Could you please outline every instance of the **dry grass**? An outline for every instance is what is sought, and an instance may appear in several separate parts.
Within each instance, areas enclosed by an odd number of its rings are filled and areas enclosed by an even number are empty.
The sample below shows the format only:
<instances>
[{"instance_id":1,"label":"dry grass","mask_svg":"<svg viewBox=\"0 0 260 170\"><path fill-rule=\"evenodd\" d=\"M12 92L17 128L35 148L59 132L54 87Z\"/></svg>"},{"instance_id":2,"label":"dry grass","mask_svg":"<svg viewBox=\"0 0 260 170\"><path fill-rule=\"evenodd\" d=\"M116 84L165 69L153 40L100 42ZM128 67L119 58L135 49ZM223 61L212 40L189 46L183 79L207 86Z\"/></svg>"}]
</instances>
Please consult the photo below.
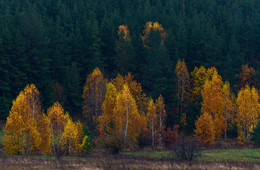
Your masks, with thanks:
<instances>
[{"instance_id":1,"label":"dry grass","mask_svg":"<svg viewBox=\"0 0 260 170\"><path fill-rule=\"evenodd\" d=\"M56 169L77 169L81 170L96 169L134 169L132 170L139 169L199 169L235 169L260 169L260 163L240 162L227 162L223 163L207 162L203 162L195 161L190 167L188 162L173 161L167 160L152 160L141 158L143 159L137 159L130 158L126 156L125 157L121 155L122 156L108 156L100 158L82 159L77 160L73 159L69 160L62 160L58 161L51 159L37 159L30 157L20 157L18 156L14 157L10 156L0 157L0 169L12 170L39 169L39 170L44 169L51 169L49 170Z\"/></svg>"}]
</instances>

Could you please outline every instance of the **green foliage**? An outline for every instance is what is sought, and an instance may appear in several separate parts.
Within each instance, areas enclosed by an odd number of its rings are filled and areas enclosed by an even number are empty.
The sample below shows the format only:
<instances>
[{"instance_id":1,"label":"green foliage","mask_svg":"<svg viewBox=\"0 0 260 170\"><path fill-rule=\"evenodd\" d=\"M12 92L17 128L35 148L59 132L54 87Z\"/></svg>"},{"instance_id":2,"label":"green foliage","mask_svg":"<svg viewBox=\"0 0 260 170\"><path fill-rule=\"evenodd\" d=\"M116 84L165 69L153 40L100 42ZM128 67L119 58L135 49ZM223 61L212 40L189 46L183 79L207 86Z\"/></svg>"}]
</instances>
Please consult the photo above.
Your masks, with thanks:
<instances>
[{"instance_id":1,"label":"green foliage","mask_svg":"<svg viewBox=\"0 0 260 170\"><path fill-rule=\"evenodd\" d=\"M82 154L85 154L91 152L92 148L92 145L90 137L86 136L83 137L82 145L83 145L81 149Z\"/></svg>"},{"instance_id":2,"label":"green foliage","mask_svg":"<svg viewBox=\"0 0 260 170\"><path fill-rule=\"evenodd\" d=\"M260 121L258 121L258 122L255 128L254 128L252 133L250 134L252 135L250 140L254 142L255 144L260 145Z\"/></svg>"},{"instance_id":3,"label":"green foliage","mask_svg":"<svg viewBox=\"0 0 260 170\"><path fill-rule=\"evenodd\" d=\"M117 1L109 0L104 1L82 0L62 0L56 1L52 0L22 1L13 0L0 2L0 72L1 76L0 95L0 119L5 120L7 111L10 107L12 101L27 83L35 83L42 95L43 108L47 108L55 99L51 94L51 89L53 82L57 82L63 87L67 102L64 107L71 112L73 118L79 117L81 103L79 91L83 84L87 74L98 66L103 71L105 76L110 78L115 77L117 73L126 74L130 71L143 86L143 90L155 99L160 93L164 96L168 113L168 126L174 123L174 108L179 102L172 97L175 78L173 74L173 70L178 58L184 58L187 62L188 70L192 70L195 66L203 65L207 67L215 64L224 80L229 80L232 88L235 82L235 75L239 73L242 64L248 64L255 68L258 81L260 81L260 52L259 48L260 44L259 1L223 1L209 0L185 1L185 7L182 6L182 1L177 0L159 1L146 1L134 0L130 2L126 0ZM146 50L141 39L143 27L147 21L160 21L166 32L166 39L164 45L160 45L158 34L155 30L150 36L151 51ZM120 44L129 51L128 61L123 63L118 60L121 55L116 47L118 26L123 24L128 25L131 37L131 43ZM72 62L77 66L77 75L74 69L68 69L68 72L75 73L74 78L67 73L67 69L72 67Z\"/></svg>"},{"instance_id":4,"label":"green foliage","mask_svg":"<svg viewBox=\"0 0 260 170\"><path fill-rule=\"evenodd\" d=\"M88 126L84 125L83 128L83 135L84 137L87 136L86 141L87 145L86 146L88 147L88 151L91 151L93 146L92 142L93 144L93 141L94 135L92 131L89 130Z\"/></svg>"}]
</instances>

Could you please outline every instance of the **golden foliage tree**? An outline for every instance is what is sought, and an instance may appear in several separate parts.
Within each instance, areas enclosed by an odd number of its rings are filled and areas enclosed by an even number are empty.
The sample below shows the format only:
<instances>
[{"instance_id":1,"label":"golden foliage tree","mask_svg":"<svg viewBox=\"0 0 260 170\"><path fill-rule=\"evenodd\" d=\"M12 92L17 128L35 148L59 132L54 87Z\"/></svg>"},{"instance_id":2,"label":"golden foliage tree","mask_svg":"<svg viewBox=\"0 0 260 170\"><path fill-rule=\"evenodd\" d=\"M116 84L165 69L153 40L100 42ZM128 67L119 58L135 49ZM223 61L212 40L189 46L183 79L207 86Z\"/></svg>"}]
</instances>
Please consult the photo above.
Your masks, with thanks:
<instances>
[{"instance_id":1,"label":"golden foliage tree","mask_svg":"<svg viewBox=\"0 0 260 170\"><path fill-rule=\"evenodd\" d=\"M137 137L138 137L142 129L142 118L138 112L137 106L135 101L130 92L129 88L127 84L125 84L122 91L117 95L117 98L116 103L114 109L114 113L115 129L117 133L122 135L125 141L127 141L130 145L134 145L137 141Z\"/></svg>"},{"instance_id":2,"label":"golden foliage tree","mask_svg":"<svg viewBox=\"0 0 260 170\"><path fill-rule=\"evenodd\" d=\"M25 131L25 126L23 120L23 118L21 112L23 111L24 103L24 93L22 90L18 96L17 96L16 100L13 101L13 104L8 117L7 118L6 124L4 130L4 138L3 143L5 152L8 154L13 154L24 153L24 146L26 143L24 131Z\"/></svg>"},{"instance_id":3,"label":"golden foliage tree","mask_svg":"<svg viewBox=\"0 0 260 170\"><path fill-rule=\"evenodd\" d=\"M61 155L62 139L62 135L64 131L65 125L66 125L68 120L69 120L69 114L64 112L64 110L60 103L57 102L53 104L53 106L48 109L47 114L50 121L51 135L51 143L53 154L57 156L58 160L60 156Z\"/></svg>"},{"instance_id":4,"label":"golden foliage tree","mask_svg":"<svg viewBox=\"0 0 260 170\"><path fill-rule=\"evenodd\" d=\"M61 151L69 155L76 155L82 151L84 150L86 140L83 138L87 138L87 136L83 137L83 130L82 125L79 120L77 123L74 123L67 112L65 113L63 108L60 103L56 102L53 106L48 109L48 116L50 123L49 125L51 130L50 132L51 136L51 142L52 150L53 154L57 156L58 160L61 155Z\"/></svg>"},{"instance_id":5,"label":"golden foliage tree","mask_svg":"<svg viewBox=\"0 0 260 170\"><path fill-rule=\"evenodd\" d=\"M135 99L137 107L138 107L138 112L141 113L145 113L147 112L148 102L149 102L148 98L143 92L141 84L134 80L134 76L130 73L129 73L125 76L123 76L119 74L118 75L116 78L111 80L111 83L116 87L117 91L118 92L122 91L125 84L127 84L129 88L131 94L134 99Z\"/></svg>"},{"instance_id":6,"label":"golden foliage tree","mask_svg":"<svg viewBox=\"0 0 260 170\"><path fill-rule=\"evenodd\" d=\"M225 140L227 137L227 131L229 126L227 125L229 124L233 123L232 122L234 110L234 103L232 101L232 97L230 91L230 86L229 82L225 82L225 84L224 84L222 89L224 104L224 108L225 124Z\"/></svg>"},{"instance_id":7,"label":"golden foliage tree","mask_svg":"<svg viewBox=\"0 0 260 170\"><path fill-rule=\"evenodd\" d=\"M100 117L102 110L102 104L104 100L105 96L105 90L107 81L103 76L103 75L99 69L97 68L95 69L94 69L92 73L88 75L86 82L84 86L83 95L82 95L84 103L83 106L83 113L86 117L87 119L87 123L90 129L94 131L95 133L97 123L97 119L99 115Z\"/></svg>"},{"instance_id":8,"label":"golden foliage tree","mask_svg":"<svg viewBox=\"0 0 260 170\"><path fill-rule=\"evenodd\" d=\"M70 155L72 155L72 153L77 153L78 147L78 130L72 120L69 118L64 128L64 132L62 134L61 138L61 142L62 150L66 152Z\"/></svg>"},{"instance_id":9,"label":"golden foliage tree","mask_svg":"<svg viewBox=\"0 0 260 170\"><path fill-rule=\"evenodd\" d=\"M166 113L164 100L161 94L156 101L156 104L157 114L159 118L159 145L163 144L162 143L162 134L161 134L162 132L165 128L165 123L167 115Z\"/></svg>"},{"instance_id":10,"label":"golden foliage tree","mask_svg":"<svg viewBox=\"0 0 260 170\"><path fill-rule=\"evenodd\" d=\"M115 86L114 86L111 82L106 85L106 92L105 99L102 105L102 113L98 118L98 122L99 122L98 126L98 130L101 136L102 136L108 133L109 134L111 134L113 129L112 128L110 125L113 124L114 113L114 109L117 97L117 90Z\"/></svg>"},{"instance_id":11,"label":"golden foliage tree","mask_svg":"<svg viewBox=\"0 0 260 170\"><path fill-rule=\"evenodd\" d=\"M202 89L204 88L204 83L205 85L206 80L211 80L214 73L215 72L217 72L217 69L214 67L209 68L207 69L203 66L198 67L200 68L196 67L195 67L193 72L191 72L191 94L192 100L196 103L198 100L198 98L201 94Z\"/></svg>"},{"instance_id":12,"label":"golden foliage tree","mask_svg":"<svg viewBox=\"0 0 260 170\"><path fill-rule=\"evenodd\" d=\"M39 147L41 152L47 154L51 153L51 136L50 121L48 117L44 114L43 113L39 120L37 125L39 130L40 135L42 140L41 139L41 143Z\"/></svg>"},{"instance_id":13,"label":"golden foliage tree","mask_svg":"<svg viewBox=\"0 0 260 170\"><path fill-rule=\"evenodd\" d=\"M29 85L27 85L24 90L25 98L24 112L22 112L22 117L24 118L25 130L26 128L25 132L27 135L27 149L26 147L27 152L31 152L30 153L38 148L39 148L39 144L41 143L40 134L37 129L37 123L43 113L41 106L40 99L40 94L38 90L36 89L35 85L31 84Z\"/></svg>"},{"instance_id":14,"label":"golden foliage tree","mask_svg":"<svg viewBox=\"0 0 260 170\"><path fill-rule=\"evenodd\" d=\"M200 118L196 121L195 125L196 125L195 133L194 135L201 144L205 144L210 145L214 144L215 138L215 131L216 129L214 124L213 119L211 115L207 113L205 113L200 116Z\"/></svg>"},{"instance_id":15,"label":"golden foliage tree","mask_svg":"<svg viewBox=\"0 0 260 170\"><path fill-rule=\"evenodd\" d=\"M254 87L250 88L247 84L246 87L241 89L238 94L237 101L237 110L236 121L238 129L238 134L239 134L238 138L241 144L244 144L245 140L249 140L250 134L255 126L259 117L260 113L259 108L260 110L259 98L257 90Z\"/></svg>"},{"instance_id":16,"label":"golden foliage tree","mask_svg":"<svg viewBox=\"0 0 260 170\"><path fill-rule=\"evenodd\" d=\"M151 48L147 45L145 45L149 43L149 35L151 31L159 31L161 36L161 44L163 44L166 38L166 32L162 26L162 24L161 26L158 22L154 22L154 23L150 21L148 22L147 22L143 31L143 34L142 39L144 43L144 47L148 49Z\"/></svg>"},{"instance_id":17,"label":"golden foliage tree","mask_svg":"<svg viewBox=\"0 0 260 170\"><path fill-rule=\"evenodd\" d=\"M224 112L225 103L223 97L222 89L223 83L221 78L216 71L213 75L212 78L212 80L206 80L204 87L201 93L202 93L203 102L202 103L202 113L207 113L211 115L213 119L215 125L216 131L216 137L219 138L221 137L225 128L225 122L224 124L225 119Z\"/></svg>"},{"instance_id":18,"label":"golden foliage tree","mask_svg":"<svg viewBox=\"0 0 260 170\"><path fill-rule=\"evenodd\" d=\"M42 126L48 120L44 120L44 114L42 110L40 101L39 92L34 84L28 84L23 91L21 91L17 98L13 101L13 105L10 111L10 114L7 120L6 125L4 131L5 134L4 139L4 144L6 153L14 154L21 153L31 154L38 150L42 151L44 153L48 153L48 141L50 136L48 136L48 127Z\"/></svg>"},{"instance_id":19,"label":"golden foliage tree","mask_svg":"<svg viewBox=\"0 0 260 170\"><path fill-rule=\"evenodd\" d=\"M149 131L151 132L152 146L155 146L155 135L157 128L157 117L158 117L156 113L156 107L152 99L151 98L148 106L148 114L147 112L148 121Z\"/></svg>"},{"instance_id":20,"label":"golden foliage tree","mask_svg":"<svg viewBox=\"0 0 260 170\"><path fill-rule=\"evenodd\" d=\"M177 107L177 121L180 125L181 121L181 117L183 116L182 114L184 113L184 109L187 99L189 95L188 92L189 94L190 82L190 78L189 73L187 69L186 64L184 60L179 59L176 66L175 70L175 74L177 79L177 98L178 98L180 102L180 106Z\"/></svg>"}]
</instances>

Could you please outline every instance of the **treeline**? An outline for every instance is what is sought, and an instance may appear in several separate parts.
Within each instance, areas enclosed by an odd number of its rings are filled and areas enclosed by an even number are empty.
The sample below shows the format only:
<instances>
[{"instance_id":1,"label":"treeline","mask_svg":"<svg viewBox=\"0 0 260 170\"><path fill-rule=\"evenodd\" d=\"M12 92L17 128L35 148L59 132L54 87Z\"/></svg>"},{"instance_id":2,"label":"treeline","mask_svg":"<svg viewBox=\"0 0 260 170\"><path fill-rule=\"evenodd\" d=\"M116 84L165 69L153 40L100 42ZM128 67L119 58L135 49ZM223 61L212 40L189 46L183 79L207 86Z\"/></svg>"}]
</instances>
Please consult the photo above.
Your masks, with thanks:
<instances>
[{"instance_id":1,"label":"treeline","mask_svg":"<svg viewBox=\"0 0 260 170\"><path fill-rule=\"evenodd\" d=\"M141 83L146 95L156 99L161 93L165 100L167 115L167 127L180 122L183 112L187 115L187 125L191 129L195 128L189 120L193 113L200 113L200 102L195 102L191 100L187 100L182 90L177 88L178 76L174 74L174 68L179 58L183 58L187 61L187 70L191 71L196 66L202 65L206 67L216 66L224 81L229 80L231 89L235 90L236 76L240 71L241 65L247 64L256 70L256 76L259 80L260 28L259 1L231 0L198 0L194 1L164 0L159 1L149 0L112 0L103 1L89 0L29 0L22 1L18 0L0 1L0 110L1 120L5 121L11 108L12 101L27 84L35 84L41 93L42 106L45 110L52 105L55 101L59 101L75 120L80 117L83 110L82 93L86 77L98 66L108 80L116 77L118 73L126 76L129 71L134 75L136 80ZM118 34L119 25L123 31L127 23L127 30ZM128 36L123 39L121 33ZM151 34L148 28L152 29ZM196 119L195 115L192 121ZM155 21L159 21L160 25Z\"/></svg>"},{"instance_id":2,"label":"treeline","mask_svg":"<svg viewBox=\"0 0 260 170\"><path fill-rule=\"evenodd\" d=\"M40 93L33 84L28 85L22 90L14 101L8 117L4 130L4 139L3 141L5 152L9 154L52 154L57 156L58 158L63 155L75 155L84 154L91 150L93 139L95 147L113 148L115 153L124 148L129 148L151 146L171 146L177 142L181 135L193 135L201 144L212 145L218 139L237 138L240 145L248 141L251 137L260 115L259 89L255 88L256 84L256 75L254 69L245 65L237 76L238 82L235 86L239 88L237 96L232 90L228 81L224 82L221 76L215 67L211 67L207 69L203 66L195 67L193 72L189 73L186 64L184 60L179 59L175 68L176 84L176 92L175 96L179 99L180 103L176 109L175 116L175 123L167 126L166 121L170 117L165 108L165 102L163 96L159 95L156 99L146 95L142 88L141 84L134 80L134 76L130 73L125 76L118 74L117 77L109 80L104 77L101 71L97 68L91 73L87 77L82 96L83 100L83 112L80 117L83 125L78 121L77 123L72 120L68 112L65 112L62 105L57 101L46 112L41 108ZM129 41L127 34L123 34L122 41ZM122 31L128 32L126 27L122 26ZM159 27L148 29L150 31L162 27L158 25ZM62 95L60 95L59 101L63 101ZM154 25L147 24L147 28ZM58 94L63 93L58 90ZM189 108L199 108L199 110Z\"/></svg>"}]
</instances>

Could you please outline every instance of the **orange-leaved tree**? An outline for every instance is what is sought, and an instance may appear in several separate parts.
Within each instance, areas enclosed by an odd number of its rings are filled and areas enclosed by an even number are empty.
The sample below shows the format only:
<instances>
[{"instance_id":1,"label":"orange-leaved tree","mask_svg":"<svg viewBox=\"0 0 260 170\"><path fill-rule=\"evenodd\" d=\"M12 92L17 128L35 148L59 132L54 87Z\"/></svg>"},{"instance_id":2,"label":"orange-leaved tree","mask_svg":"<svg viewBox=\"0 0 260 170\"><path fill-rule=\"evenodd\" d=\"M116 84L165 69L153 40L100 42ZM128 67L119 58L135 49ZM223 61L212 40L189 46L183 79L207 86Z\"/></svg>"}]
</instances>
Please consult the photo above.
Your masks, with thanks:
<instances>
[{"instance_id":1,"label":"orange-leaved tree","mask_svg":"<svg viewBox=\"0 0 260 170\"><path fill-rule=\"evenodd\" d=\"M94 132L96 132L97 118L101 115L102 109L102 104L104 100L105 96L105 92L107 80L104 78L102 72L97 68L95 69L94 69L92 73L88 75L86 82L84 86L83 95L82 94L84 104L83 105L83 113L84 115L87 119L87 123L90 129Z\"/></svg>"},{"instance_id":2,"label":"orange-leaved tree","mask_svg":"<svg viewBox=\"0 0 260 170\"><path fill-rule=\"evenodd\" d=\"M126 41L130 41L130 35L129 30L127 25L120 25L119 28L118 32L118 36L120 40L122 39Z\"/></svg>"},{"instance_id":3,"label":"orange-leaved tree","mask_svg":"<svg viewBox=\"0 0 260 170\"><path fill-rule=\"evenodd\" d=\"M4 131L5 134L4 139L4 144L6 153L15 154L20 153L24 153L31 154L38 150L44 153L49 153L49 147L48 143L49 139L48 132L49 131L48 127L42 126L42 124L46 124L47 120L44 118L45 116L42 110L40 101L39 92L34 84L28 84L23 91L21 91L17 98L13 101L13 105L11 109L9 117L8 117Z\"/></svg>"},{"instance_id":4,"label":"orange-leaved tree","mask_svg":"<svg viewBox=\"0 0 260 170\"><path fill-rule=\"evenodd\" d=\"M187 104L187 99L189 95L190 81L190 77L184 59L183 60L179 59L176 66L175 70L175 74L177 79L177 97L179 100L180 101L180 105L177 106L177 123L181 124L181 119L183 115L185 109L185 104Z\"/></svg>"},{"instance_id":5,"label":"orange-leaved tree","mask_svg":"<svg viewBox=\"0 0 260 170\"><path fill-rule=\"evenodd\" d=\"M44 153L48 154L51 153L51 134L50 121L48 117L44 114L43 113L39 120L37 124L38 129L41 137L41 143L39 147L41 152Z\"/></svg>"},{"instance_id":6,"label":"orange-leaved tree","mask_svg":"<svg viewBox=\"0 0 260 170\"><path fill-rule=\"evenodd\" d=\"M205 114L202 114L196 122L196 124L195 122L196 127L194 135L201 144L205 144L210 145L214 144L215 138L215 133L216 129L214 124L213 119L211 115L207 113L203 113Z\"/></svg>"},{"instance_id":7,"label":"orange-leaved tree","mask_svg":"<svg viewBox=\"0 0 260 170\"><path fill-rule=\"evenodd\" d=\"M207 113L212 116L216 130L216 137L219 138L221 137L225 128L225 121L224 110L225 104L223 96L222 89L223 84L222 79L218 74L216 70L212 76L212 80L206 80L204 87L201 93L202 95L203 100L202 105L202 114Z\"/></svg>"},{"instance_id":8,"label":"orange-leaved tree","mask_svg":"<svg viewBox=\"0 0 260 170\"><path fill-rule=\"evenodd\" d=\"M250 88L247 84L246 87L241 89L238 94L237 101L237 110L236 121L238 129L238 138L241 144L245 144L243 143L247 140L249 140L250 134L255 126L259 117L260 113L259 108L260 110L259 98L257 90L254 87Z\"/></svg>"},{"instance_id":9,"label":"orange-leaved tree","mask_svg":"<svg viewBox=\"0 0 260 170\"><path fill-rule=\"evenodd\" d=\"M149 39L149 35L151 32L152 31L159 31L159 32L161 36L161 44L163 44L166 38L166 32L162 26L162 24L161 26L158 22L154 22L154 23L150 21L148 22L147 22L143 31L143 35L142 38L144 45L144 47L148 49L150 48L149 45L148 46L150 40Z\"/></svg>"},{"instance_id":10,"label":"orange-leaved tree","mask_svg":"<svg viewBox=\"0 0 260 170\"><path fill-rule=\"evenodd\" d=\"M8 117L7 118L6 124L4 130L4 139L3 143L5 152L8 154L13 154L24 153L24 147L26 143L26 137L24 133L25 131L25 127L21 112L23 112L24 102L24 93L22 90L18 96L17 96L16 100L13 101L13 104Z\"/></svg>"}]
</instances>

